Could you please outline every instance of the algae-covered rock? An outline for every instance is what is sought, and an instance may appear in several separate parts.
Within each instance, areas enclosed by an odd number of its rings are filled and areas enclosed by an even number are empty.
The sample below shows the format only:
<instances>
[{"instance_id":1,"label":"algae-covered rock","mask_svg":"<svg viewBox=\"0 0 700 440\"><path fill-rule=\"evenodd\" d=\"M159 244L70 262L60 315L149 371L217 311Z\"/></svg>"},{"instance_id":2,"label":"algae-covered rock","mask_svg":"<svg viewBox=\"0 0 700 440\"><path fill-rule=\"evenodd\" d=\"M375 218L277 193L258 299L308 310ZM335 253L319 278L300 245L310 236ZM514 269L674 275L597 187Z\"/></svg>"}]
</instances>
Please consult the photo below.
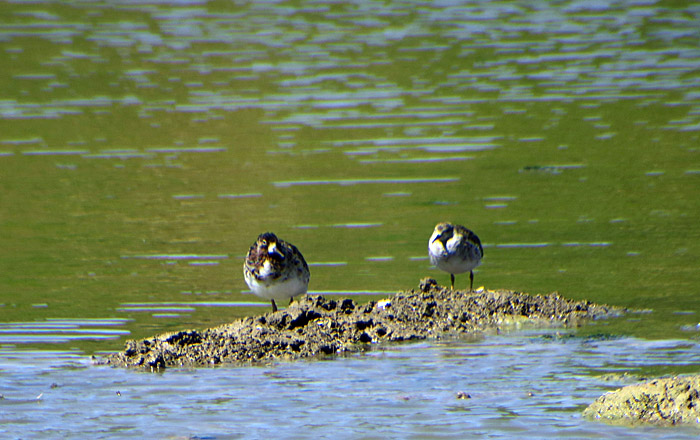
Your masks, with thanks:
<instances>
[{"instance_id":1,"label":"algae-covered rock","mask_svg":"<svg viewBox=\"0 0 700 440\"><path fill-rule=\"evenodd\" d=\"M583 413L584 417L605 421L610 423L627 425L650 424L664 426L680 424L700 424L700 376L685 376L654 379L640 384L630 385L605 394L600 397L585 409Z\"/></svg>"},{"instance_id":2,"label":"algae-covered rock","mask_svg":"<svg viewBox=\"0 0 700 440\"><path fill-rule=\"evenodd\" d=\"M542 325L578 325L581 321L618 314L621 310L582 301L566 300L557 294L535 295L509 291L480 290L476 292L454 291L440 286L432 279L423 279L418 290L400 292L387 299L360 305L349 299L328 299L321 296L305 295L286 309L254 317L247 317L225 325L200 331L191 330L161 335L139 341L128 341L124 351L108 356L106 362L116 366L161 368L168 366L200 366L224 363L263 361L277 359L293 359L361 350L382 341L400 341L442 337L446 335L475 333L515 323L532 322Z\"/></svg>"}]
</instances>

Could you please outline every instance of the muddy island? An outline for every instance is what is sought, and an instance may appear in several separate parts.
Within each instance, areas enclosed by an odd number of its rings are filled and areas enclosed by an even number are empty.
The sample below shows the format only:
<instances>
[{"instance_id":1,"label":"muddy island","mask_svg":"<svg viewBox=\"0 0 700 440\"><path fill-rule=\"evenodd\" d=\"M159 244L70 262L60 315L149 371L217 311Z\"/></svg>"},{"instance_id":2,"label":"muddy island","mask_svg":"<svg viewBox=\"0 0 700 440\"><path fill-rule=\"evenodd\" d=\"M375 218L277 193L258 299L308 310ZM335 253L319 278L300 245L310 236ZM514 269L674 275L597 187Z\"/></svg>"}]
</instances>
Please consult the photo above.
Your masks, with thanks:
<instances>
[{"instance_id":1,"label":"muddy island","mask_svg":"<svg viewBox=\"0 0 700 440\"><path fill-rule=\"evenodd\" d=\"M422 279L418 289L400 292L386 299L359 305L350 299L330 299L313 295L302 296L286 309L258 316L243 318L231 323L200 331L192 330L169 333L138 341L130 340L123 351L107 356L104 361L113 366L151 368L205 366L226 363L244 363L334 355L366 349L376 343L438 338L477 333L529 322L539 326L577 326L587 320L619 315L624 310L588 302L568 300L556 294L536 295L510 291L479 290L475 292L455 291L438 285L433 278Z\"/></svg>"},{"instance_id":2,"label":"muddy island","mask_svg":"<svg viewBox=\"0 0 700 440\"><path fill-rule=\"evenodd\" d=\"M584 410L583 414L585 418L604 421L611 424L628 425L636 425L647 424L661 426L669 426L681 424L700 424L700 376L689 376L658 378L638 384L626 386L601 396Z\"/></svg>"}]
</instances>

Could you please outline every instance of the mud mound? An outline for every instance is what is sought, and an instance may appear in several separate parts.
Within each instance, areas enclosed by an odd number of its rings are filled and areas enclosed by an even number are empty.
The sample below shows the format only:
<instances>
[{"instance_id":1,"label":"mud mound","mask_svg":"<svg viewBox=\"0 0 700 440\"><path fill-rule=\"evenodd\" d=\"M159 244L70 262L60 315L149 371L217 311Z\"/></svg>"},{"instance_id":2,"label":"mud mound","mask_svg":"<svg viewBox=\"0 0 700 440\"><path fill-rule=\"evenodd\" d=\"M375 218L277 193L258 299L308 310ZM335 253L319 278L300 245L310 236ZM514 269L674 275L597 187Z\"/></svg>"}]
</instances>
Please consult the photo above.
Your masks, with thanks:
<instances>
[{"instance_id":1,"label":"mud mound","mask_svg":"<svg viewBox=\"0 0 700 440\"><path fill-rule=\"evenodd\" d=\"M700 376L689 376L687 377L675 377L656 379L644 383L627 386L601 396L584 410L583 415L588 418L600 420L615 424L631 425L650 424L664 426L680 424L700 424Z\"/></svg>"},{"instance_id":2,"label":"mud mound","mask_svg":"<svg viewBox=\"0 0 700 440\"><path fill-rule=\"evenodd\" d=\"M321 296L304 295L287 309L254 317L244 318L229 324L201 331L192 330L170 333L139 341L127 341L125 351L108 356L106 362L116 366L162 368L168 366L200 366L227 363L264 361L275 359L293 359L355 351L365 348L374 343L444 337L451 334L475 333L522 321L532 321L540 325L557 325L576 326L583 320L619 314L621 310L582 301L567 300L556 294L532 295L509 291L494 291L484 290L472 293L453 291L437 285L435 280L429 278L421 281L419 289L399 293L388 299L358 305L351 299L327 299Z\"/></svg>"}]
</instances>

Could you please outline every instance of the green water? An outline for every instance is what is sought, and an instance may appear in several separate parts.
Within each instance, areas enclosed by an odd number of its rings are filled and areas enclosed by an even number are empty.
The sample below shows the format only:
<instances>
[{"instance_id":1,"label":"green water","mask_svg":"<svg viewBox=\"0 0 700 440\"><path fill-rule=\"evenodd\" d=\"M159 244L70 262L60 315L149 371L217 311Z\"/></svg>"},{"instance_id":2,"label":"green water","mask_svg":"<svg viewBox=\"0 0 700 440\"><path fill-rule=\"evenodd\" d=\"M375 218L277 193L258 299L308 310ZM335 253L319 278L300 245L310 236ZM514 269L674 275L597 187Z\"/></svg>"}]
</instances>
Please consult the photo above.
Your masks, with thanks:
<instances>
[{"instance_id":1,"label":"green water","mask_svg":"<svg viewBox=\"0 0 700 440\"><path fill-rule=\"evenodd\" d=\"M297 246L311 265L311 292L350 295L362 302L415 286L422 277L433 276L445 285L450 277L429 267L426 243L437 221L454 221L475 230L485 245L485 259L476 274L475 285L537 293L560 292L563 296L652 311L584 329L649 338L698 338L700 215L700 10L693 2L609 4L475 3L447 6L395 2L243 4L218 1L175 4L103 2L7 2L0 5L0 291L0 323L40 323L74 320L84 327L115 328L125 333L104 339L83 337L50 345L89 352L121 349L124 340L187 327L207 327L268 309L237 303L262 302L246 292L241 260L258 234L269 229ZM28 341L4 338L3 343L23 346ZM462 275L457 287L468 286Z\"/></svg>"}]
</instances>

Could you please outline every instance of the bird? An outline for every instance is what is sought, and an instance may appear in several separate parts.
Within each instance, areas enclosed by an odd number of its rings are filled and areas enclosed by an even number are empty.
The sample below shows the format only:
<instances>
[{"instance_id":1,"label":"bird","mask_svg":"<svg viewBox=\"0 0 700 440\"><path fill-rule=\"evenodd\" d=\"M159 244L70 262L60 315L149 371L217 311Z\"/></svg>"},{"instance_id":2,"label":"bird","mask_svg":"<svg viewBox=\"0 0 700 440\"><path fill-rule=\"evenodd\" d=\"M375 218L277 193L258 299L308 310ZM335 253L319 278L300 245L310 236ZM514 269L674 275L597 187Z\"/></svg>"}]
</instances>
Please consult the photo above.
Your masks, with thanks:
<instances>
[{"instance_id":1,"label":"bird","mask_svg":"<svg viewBox=\"0 0 700 440\"><path fill-rule=\"evenodd\" d=\"M249 249L243 267L245 281L253 293L259 297L270 300L273 313L278 310L275 300L283 300L289 298L291 304L294 296L307 293L310 274L308 266L301 252L292 244L280 239L272 232L266 232L259 235L256 241Z\"/></svg>"},{"instance_id":2,"label":"bird","mask_svg":"<svg viewBox=\"0 0 700 440\"><path fill-rule=\"evenodd\" d=\"M472 231L463 226L446 222L440 222L435 227L428 244L428 251L431 263L442 270L451 274L451 289L454 290L455 274L470 272L470 292L473 292L473 269L479 265L483 256L483 249L479 237Z\"/></svg>"}]
</instances>

